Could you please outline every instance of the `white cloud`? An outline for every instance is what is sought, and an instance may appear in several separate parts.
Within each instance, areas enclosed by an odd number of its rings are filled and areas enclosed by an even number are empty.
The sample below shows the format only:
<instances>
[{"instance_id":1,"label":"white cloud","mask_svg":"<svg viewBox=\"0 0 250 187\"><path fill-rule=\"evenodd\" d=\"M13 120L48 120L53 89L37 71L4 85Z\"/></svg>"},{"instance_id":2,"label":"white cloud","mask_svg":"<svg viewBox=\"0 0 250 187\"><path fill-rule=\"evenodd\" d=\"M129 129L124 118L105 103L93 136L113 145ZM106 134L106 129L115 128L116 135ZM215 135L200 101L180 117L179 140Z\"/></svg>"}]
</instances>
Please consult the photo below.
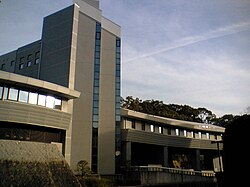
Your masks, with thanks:
<instances>
[{"instance_id":1,"label":"white cloud","mask_svg":"<svg viewBox=\"0 0 250 187\"><path fill-rule=\"evenodd\" d=\"M165 46L161 46L160 49L138 56L128 59L125 60L125 62L132 62L141 59L156 55L162 53L168 52L168 51L176 49L190 45L200 42L225 36L237 33L248 30L250 30L250 21L247 21L243 22L218 28L214 30L209 31L200 35L197 35L183 38L179 40L175 41L174 41L169 45Z\"/></svg>"}]
</instances>

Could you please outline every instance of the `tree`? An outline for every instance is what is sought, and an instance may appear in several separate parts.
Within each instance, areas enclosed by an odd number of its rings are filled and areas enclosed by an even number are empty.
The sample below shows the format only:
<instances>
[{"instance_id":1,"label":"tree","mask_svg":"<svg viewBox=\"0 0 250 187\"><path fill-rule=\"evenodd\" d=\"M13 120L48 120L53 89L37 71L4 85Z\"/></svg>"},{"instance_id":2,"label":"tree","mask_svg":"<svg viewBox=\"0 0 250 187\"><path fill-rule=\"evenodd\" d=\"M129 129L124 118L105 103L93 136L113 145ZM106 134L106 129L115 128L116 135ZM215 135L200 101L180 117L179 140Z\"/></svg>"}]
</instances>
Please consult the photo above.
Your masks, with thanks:
<instances>
[{"instance_id":1,"label":"tree","mask_svg":"<svg viewBox=\"0 0 250 187\"><path fill-rule=\"evenodd\" d=\"M212 123L212 120L216 118L216 115L214 114L209 110L205 108L198 108L198 116L201 120L201 122L206 123Z\"/></svg>"},{"instance_id":2,"label":"tree","mask_svg":"<svg viewBox=\"0 0 250 187\"><path fill-rule=\"evenodd\" d=\"M241 116L235 115L235 116L231 114L226 114L224 115L223 116L219 118L215 118L211 120L212 122L212 124L219 126L225 127L226 128L231 122L235 120L239 117Z\"/></svg>"},{"instance_id":3,"label":"tree","mask_svg":"<svg viewBox=\"0 0 250 187\"><path fill-rule=\"evenodd\" d=\"M88 167L88 162L86 160L82 160L78 162L77 165L77 169L79 173L83 178L83 176L87 176L91 174L92 174L92 172L89 166Z\"/></svg>"},{"instance_id":4,"label":"tree","mask_svg":"<svg viewBox=\"0 0 250 187\"><path fill-rule=\"evenodd\" d=\"M204 123L212 123L212 120L216 118L215 114L214 114L209 110L205 108L194 108L188 105L168 104L163 103L163 101L155 100L148 100L142 101L141 99L137 98L134 99L132 96L127 96L126 99L121 98L121 107L127 109L154 115L170 118L182 120L189 121Z\"/></svg>"}]
</instances>

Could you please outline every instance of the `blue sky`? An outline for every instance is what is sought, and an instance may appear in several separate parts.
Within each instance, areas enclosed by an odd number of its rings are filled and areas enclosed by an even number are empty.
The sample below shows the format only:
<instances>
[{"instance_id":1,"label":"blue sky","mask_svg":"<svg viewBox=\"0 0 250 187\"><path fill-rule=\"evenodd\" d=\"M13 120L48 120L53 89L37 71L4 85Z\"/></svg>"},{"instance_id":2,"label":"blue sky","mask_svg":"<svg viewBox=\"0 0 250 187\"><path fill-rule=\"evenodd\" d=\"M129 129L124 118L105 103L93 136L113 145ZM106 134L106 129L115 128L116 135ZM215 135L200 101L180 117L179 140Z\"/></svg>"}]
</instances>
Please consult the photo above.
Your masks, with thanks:
<instances>
[{"instance_id":1,"label":"blue sky","mask_svg":"<svg viewBox=\"0 0 250 187\"><path fill-rule=\"evenodd\" d=\"M104 16L120 25L122 29L122 97L130 95L145 100L158 99L166 103L185 104L195 107L204 107L210 110L219 117L225 114L243 114L250 105L250 0L244 0L167 0L100 0L100 6ZM0 4L0 55L41 38L43 16L44 17L71 4L71 0L3 0Z\"/></svg>"}]
</instances>

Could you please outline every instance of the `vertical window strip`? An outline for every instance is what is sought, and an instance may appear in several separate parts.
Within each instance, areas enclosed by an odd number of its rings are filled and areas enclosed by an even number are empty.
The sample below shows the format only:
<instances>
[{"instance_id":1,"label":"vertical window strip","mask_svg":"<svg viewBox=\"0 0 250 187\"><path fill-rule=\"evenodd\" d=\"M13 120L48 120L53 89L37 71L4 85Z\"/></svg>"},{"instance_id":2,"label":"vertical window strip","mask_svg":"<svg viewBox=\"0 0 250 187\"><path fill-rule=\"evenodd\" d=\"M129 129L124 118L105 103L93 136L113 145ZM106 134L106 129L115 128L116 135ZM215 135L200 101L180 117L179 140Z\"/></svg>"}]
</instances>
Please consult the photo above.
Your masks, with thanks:
<instances>
[{"instance_id":1,"label":"vertical window strip","mask_svg":"<svg viewBox=\"0 0 250 187\"><path fill-rule=\"evenodd\" d=\"M120 114L120 77L120 55L121 39L117 37L116 40L116 52L115 56L116 68L115 74L116 78L115 91L115 116L116 114L115 121L115 138L116 138L115 142L116 160L115 158L116 166L116 173L119 172L119 168L121 156L120 157L121 149L121 137L120 123L121 119Z\"/></svg>"},{"instance_id":2,"label":"vertical window strip","mask_svg":"<svg viewBox=\"0 0 250 187\"><path fill-rule=\"evenodd\" d=\"M93 99L92 118L92 166L91 166L93 171L96 172L97 172L97 166L98 154L97 156L98 148L98 135L99 115L99 105L99 86L100 62L100 53L101 49L100 45L101 37L101 24L97 22L96 23L95 45L94 64L94 74L95 74L94 78L93 89L94 95Z\"/></svg>"}]
</instances>

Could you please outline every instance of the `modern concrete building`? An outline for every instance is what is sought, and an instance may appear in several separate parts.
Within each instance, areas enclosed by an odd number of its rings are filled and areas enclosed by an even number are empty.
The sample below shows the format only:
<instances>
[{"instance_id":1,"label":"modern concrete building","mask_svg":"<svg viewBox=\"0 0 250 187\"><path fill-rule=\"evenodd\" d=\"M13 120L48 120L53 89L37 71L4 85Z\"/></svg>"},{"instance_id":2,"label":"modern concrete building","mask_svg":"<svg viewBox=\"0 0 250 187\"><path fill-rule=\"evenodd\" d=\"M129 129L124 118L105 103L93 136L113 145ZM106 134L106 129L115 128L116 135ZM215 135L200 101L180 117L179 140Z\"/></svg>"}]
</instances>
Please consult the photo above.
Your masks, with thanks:
<instances>
[{"instance_id":1,"label":"modern concrete building","mask_svg":"<svg viewBox=\"0 0 250 187\"><path fill-rule=\"evenodd\" d=\"M40 40L21 47L14 51L0 56L0 139L6 139L45 142L57 144L71 167L75 171L77 163L81 160L87 160L93 171L102 175L112 175L120 172L120 168L142 166L152 166L192 169L196 171L207 170L219 170L218 147L211 142L220 141L225 128L212 125L177 120L150 115L120 108L120 102L121 34L120 26L105 18L99 8L99 1L93 0L75 0L70 6L44 18L42 36Z\"/></svg>"},{"instance_id":2,"label":"modern concrete building","mask_svg":"<svg viewBox=\"0 0 250 187\"><path fill-rule=\"evenodd\" d=\"M0 56L1 93L1 109L0 113L1 129L2 133L6 132L2 125L13 128L26 127L25 125L44 127L46 132L62 129L61 135L64 140L58 141L63 143L63 153L72 168L75 169L77 164L80 160L87 160L91 166L92 170L100 174L114 174L116 169L116 162L119 163L119 156L116 156L120 151L119 129L120 123L120 26L102 16L102 12L99 8L99 1L95 0L74 0L71 6L59 11L44 18L42 35L41 39L18 49L7 54ZM21 114L17 120L17 114L5 109L12 106L15 111L20 109ZM35 117L36 113L40 120L29 121L29 117ZM58 101L62 102L62 106L57 107L55 97L59 97ZM53 96L54 100L54 104L45 103ZM9 138L18 139L22 139L21 136L12 136ZM24 106L30 109L23 110ZM24 111L29 112L24 115ZM2 71L10 72L7 74ZM62 109L57 110L54 107ZM34 102L30 100L34 98ZM46 108L47 105L51 109Z\"/></svg>"},{"instance_id":3,"label":"modern concrete building","mask_svg":"<svg viewBox=\"0 0 250 187\"><path fill-rule=\"evenodd\" d=\"M122 119L121 123L122 135L122 165L131 167L142 166L155 166L171 168L188 169L195 171L213 171L218 172L223 168L221 160L221 156L218 151L222 151L223 147L222 145L217 146L216 142L221 142L225 129L221 127L213 125L179 120L161 117L147 114L125 109L121 109L121 113Z\"/></svg>"}]
</instances>

